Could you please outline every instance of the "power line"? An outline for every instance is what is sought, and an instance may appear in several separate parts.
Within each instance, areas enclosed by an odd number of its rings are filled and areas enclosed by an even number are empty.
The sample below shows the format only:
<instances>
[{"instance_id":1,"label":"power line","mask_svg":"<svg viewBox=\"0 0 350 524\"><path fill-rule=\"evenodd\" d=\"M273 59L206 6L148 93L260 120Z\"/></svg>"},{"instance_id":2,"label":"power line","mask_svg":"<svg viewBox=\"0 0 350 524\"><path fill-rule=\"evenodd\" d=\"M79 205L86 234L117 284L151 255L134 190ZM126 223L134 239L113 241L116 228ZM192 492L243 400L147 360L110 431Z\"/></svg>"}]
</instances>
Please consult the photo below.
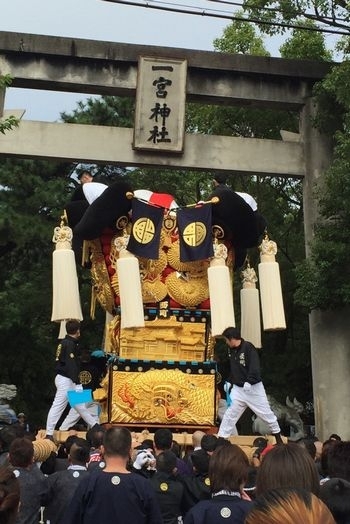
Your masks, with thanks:
<instances>
[{"instance_id":1,"label":"power line","mask_svg":"<svg viewBox=\"0 0 350 524\"><path fill-rule=\"evenodd\" d=\"M205 1L216 3L222 5L222 4L227 5L239 7L245 9L253 7L249 5L249 3L244 4L230 0L207 0ZM274 12L283 16L283 12L281 9L270 7L260 6L255 8L261 11ZM346 22L348 19L341 17L322 16L322 20L335 21ZM308 12L303 15L314 20L316 21L320 21L315 14ZM299 17L304 14L299 12Z\"/></svg>"},{"instance_id":2,"label":"power line","mask_svg":"<svg viewBox=\"0 0 350 524\"><path fill-rule=\"evenodd\" d=\"M244 9L251 8L248 4L244 6L243 3L235 2L231 0L205 0L208 2L212 2L217 4L232 5ZM276 7L252 6L260 11L267 11L272 13L276 13L283 16L283 11L282 11ZM343 22L347 22L347 19L339 16L333 16L335 17L327 16L322 16L322 20L328 20L329 22L336 21ZM299 16L304 16L308 18L316 21L316 22L321 20L315 15L311 12L307 12L303 13L299 13ZM324 24L325 22L320 21ZM347 27L347 25L344 26Z\"/></svg>"},{"instance_id":3,"label":"power line","mask_svg":"<svg viewBox=\"0 0 350 524\"><path fill-rule=\"evenodd\" d=\"M146 0L142 1L122 0L101 0L104 1L137 7L141 7L159 10L199 16L206 16L215 18L226 19L233 21L237 21L253 23L259 25L263 25L277 27L281 27L287 29L293 29L331 34L340 35L349 35L350 28L346 31L329 29L318 27L310 27L303 25L287 23L287 22L276 22L261 20L251 17L244 17L234 16L226 11L223 11L203 9L192 6L182 5L176 4L177 7L173 7L175 4L163 2L159 2L155 0L151 2Z\"/></svg>"}]
</instances>

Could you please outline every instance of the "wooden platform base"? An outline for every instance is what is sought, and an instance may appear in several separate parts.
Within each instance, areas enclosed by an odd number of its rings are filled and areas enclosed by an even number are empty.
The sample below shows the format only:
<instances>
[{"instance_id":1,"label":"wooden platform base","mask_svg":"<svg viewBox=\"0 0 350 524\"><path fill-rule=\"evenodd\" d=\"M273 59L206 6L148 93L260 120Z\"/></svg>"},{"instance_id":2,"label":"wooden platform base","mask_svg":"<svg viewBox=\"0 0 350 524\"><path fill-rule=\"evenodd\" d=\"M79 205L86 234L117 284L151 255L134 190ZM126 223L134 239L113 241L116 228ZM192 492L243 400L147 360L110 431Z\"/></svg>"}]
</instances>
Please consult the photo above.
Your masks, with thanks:
<instances>
[{"instance_id":1,"label":"wooden platform base","mask_svg":"<svg viewBox=\"0 0 350 524\"><path fill-rule=\"evenodd\" d=\"M200 427L186 428L184 429L178 426L173 428L169 427L173 433L173 439L184 449L192 446L192 434L194 431L201 430L207 433L216 433L218 428L208 427ZM257 438L257 435L239 435L229 437L230 442L238 445L243 448L251 448L252 451L256 449L253 445L254 440ZM145 439L154 439L154 433L146 429L139 431L133 431L129 424L128 428L131 430L133 439L133 445L138 446ZM68 431L54 431L54 438L57 443L63 443L70 435L75 434L85 439L86 432L78 432L74 430ZM267 439L269 444L275 444L275 438L271 435L266 435L265 438ZM39 430L37 438L45 438L45 430ZM281 437L285 443L288 441L287 437ZM105 426L111 427L112 423Z\"/></svg>"}]
</instances>

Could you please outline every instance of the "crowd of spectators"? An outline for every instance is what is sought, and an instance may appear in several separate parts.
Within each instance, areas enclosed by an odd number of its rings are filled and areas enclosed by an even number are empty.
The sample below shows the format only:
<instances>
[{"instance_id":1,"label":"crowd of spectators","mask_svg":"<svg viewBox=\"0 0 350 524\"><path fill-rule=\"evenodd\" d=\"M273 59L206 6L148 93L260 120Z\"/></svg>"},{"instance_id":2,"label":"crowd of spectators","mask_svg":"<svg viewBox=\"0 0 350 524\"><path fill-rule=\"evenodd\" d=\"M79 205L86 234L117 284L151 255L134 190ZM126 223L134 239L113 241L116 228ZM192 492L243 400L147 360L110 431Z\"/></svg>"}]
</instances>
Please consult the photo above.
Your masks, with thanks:
<instances>
[{"instance_id":1,"label":"crowd of spectators","mask_svg":"<svg viewBox=\"0 0 350 524\"><path fill-rule=\"evenodd\" d=\"M184 450L175 442L170 428L160 428L155 431L153 438L134 445L131 432L126 428L97 426L88 431L85 439L73 433L61 444L35 437L24 424L5 425L0 431L0 524L104 524L108 523L139 524L289 524L309 523L322 524L350 524L350 443L333 434L323 444L316 439L303 439L299 441L272 445L264 437L257 437L249 451L223 438L196 430L192 436L193 446Z\"/></svg>"}]
</instances>

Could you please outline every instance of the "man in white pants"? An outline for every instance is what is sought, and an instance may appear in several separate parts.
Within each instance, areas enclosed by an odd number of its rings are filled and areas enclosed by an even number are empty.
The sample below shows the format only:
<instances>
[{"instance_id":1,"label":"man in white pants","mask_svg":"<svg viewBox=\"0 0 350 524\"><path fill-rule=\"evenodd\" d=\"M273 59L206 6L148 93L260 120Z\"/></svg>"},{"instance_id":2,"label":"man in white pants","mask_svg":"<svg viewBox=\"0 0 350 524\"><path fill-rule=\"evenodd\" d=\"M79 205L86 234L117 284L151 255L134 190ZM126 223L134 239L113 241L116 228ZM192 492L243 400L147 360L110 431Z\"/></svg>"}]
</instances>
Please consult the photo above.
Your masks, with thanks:
<instances>
[{"instance_id":1,"label":"man in white pants","mask_svg":"<svg viewBox=\"0 0 350 524\"><path fill-rule=\"evenodd\" d=\"M236 424L248 406L257 416L258 416L267 423L276 439L277 444L283 443L278 422L276 416L271 409L266 394L264 386L261 380L259 355L253 344L242 339L239 330L233 326L225 329L222 334L229 348L230 364L231 372L230 381L233 386L230 394L231 404L225 412L218 431L218 436L226 438L238 434Z\"/></svg>"},{"instance_id":2,"label":"man in white pants","mask_svg":"<svg viewBox=\"0 0 350 524\"><path fill-rule=\"evenodd\" d=\"M56 375L55 379L56 393L53 403L48 414L46 428L46 438L53 440L53 434L56 425L68 404L67 392L82 389L82 387L79 383L80 359L79 341L80 335L80 324L79 320L68 320L66 323L66 329L67 335L58 346L56 354ZM85 403L74 405L75 409L87 424L89 428L98 424L98 418L90 414Z\"/></svg>"}]
</instances>

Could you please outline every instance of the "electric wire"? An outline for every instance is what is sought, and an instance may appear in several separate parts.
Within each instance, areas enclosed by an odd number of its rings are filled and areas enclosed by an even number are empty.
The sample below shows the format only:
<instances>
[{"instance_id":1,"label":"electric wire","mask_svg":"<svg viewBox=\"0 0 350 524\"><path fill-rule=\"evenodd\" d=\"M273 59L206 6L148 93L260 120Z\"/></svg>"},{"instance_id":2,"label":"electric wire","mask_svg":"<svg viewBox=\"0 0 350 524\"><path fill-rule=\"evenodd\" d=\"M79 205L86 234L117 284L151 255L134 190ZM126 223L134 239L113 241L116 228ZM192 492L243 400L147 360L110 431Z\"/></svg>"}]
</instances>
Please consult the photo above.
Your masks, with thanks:
<instances>
[{"instance_id":1,"label":"electric wire","mask_svg":"<svg viewBox=\"0 0 350 524\"><path fill-rule=\"evenodd\" d=\"M346 30L338 30L320 27L317 26L313 27L297 24L282 22L262 20L252 17L245 17L235 16L226 11L211 10L199 8L194 6L189 6L163 2L151 1L143 1L143 2L127 0L102 0L104 1L137 7L141 7L190 15L205 16L216 18L253 23L258 25L262 25L276 27L280 27L286 29L292 29L338 35L349 35L350 27ZM316 16L314 20L321 21ZM309 18L314 15L308 15Z\"/></svg>"},{"instance_id":2,"label":"electric wire","mask_svg":"<svg viewBox=\"0 0 350 524\"><path fill-rule=\"evenodd\" d=\"M245 4L233 1L234 0L207 0L205 1L221 4L233 6L245 9L254 7L260 11L274 12L278 14L283 15L283 11L280 9L272 7L261 6L257 7L248 5L250 4L247 1ZM332 16L322 16L322 19L328 21L335 21L346 22L347 20L346 18L338 16L330 17ZM309 12L304 13L300 13L300 15L304 15L309 18L313 18L316 22L318 20L317 16Z\"/></svg>"}]
</instances>

